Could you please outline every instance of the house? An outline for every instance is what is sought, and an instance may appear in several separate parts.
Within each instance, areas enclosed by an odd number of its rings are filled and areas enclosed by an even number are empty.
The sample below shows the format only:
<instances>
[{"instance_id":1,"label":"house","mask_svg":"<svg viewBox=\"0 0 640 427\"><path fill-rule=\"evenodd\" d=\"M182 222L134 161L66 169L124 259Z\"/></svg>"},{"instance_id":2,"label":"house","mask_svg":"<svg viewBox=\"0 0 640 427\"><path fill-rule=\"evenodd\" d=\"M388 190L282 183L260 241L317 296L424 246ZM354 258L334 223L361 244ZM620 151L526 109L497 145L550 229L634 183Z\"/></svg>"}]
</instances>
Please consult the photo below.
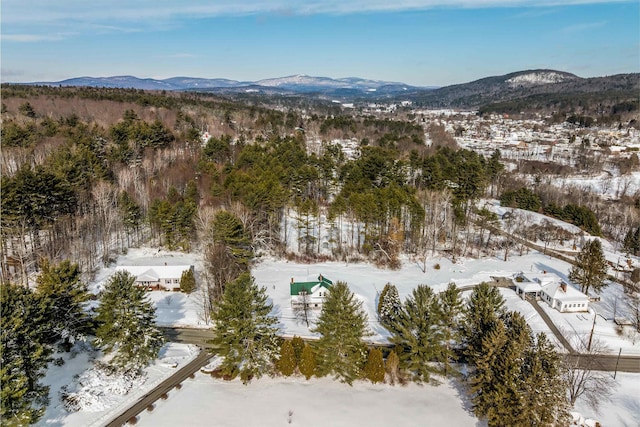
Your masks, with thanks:
<instances>
[{"instance_id":1,"label":"house","mask_svg":"<svg viewBox=\"0 0 640 427\"><path fill-rule=\"evenodd\" d=\"M321 275L319 275L318 279L314 281L304 282L295 282L293 278L291 280L290 287L291 303L294 307L306 305L307 307L316 308L320 308L332 285L332 281Z\"/></svg>"},{"instance_id":2,"label":"house","mask_svg":"<svg viewBox=\"0 0 640 427\"><path fill-rule=\"evenodd\" d=\"M115 271L126 271L136 277L135 284L144 287L149 290L180 290L180 282L183 272L194 269L192 265L163 265L161 266L117 266Z\"/></svg>"},{"instance_id":3,"label":"house","mask_svg":"<svg viewBox=\"0 0 640 427\"><path fill-rule=\"evenodd\" d=\"M528 297L545 301L552 308L554 308L561 312L586 312L588 309L590 298L586 295L567 283L558 276L552 273L544 273L540 274L518 275L515 281L516 293L524 299Z\"/></svg>"}]
</instances>

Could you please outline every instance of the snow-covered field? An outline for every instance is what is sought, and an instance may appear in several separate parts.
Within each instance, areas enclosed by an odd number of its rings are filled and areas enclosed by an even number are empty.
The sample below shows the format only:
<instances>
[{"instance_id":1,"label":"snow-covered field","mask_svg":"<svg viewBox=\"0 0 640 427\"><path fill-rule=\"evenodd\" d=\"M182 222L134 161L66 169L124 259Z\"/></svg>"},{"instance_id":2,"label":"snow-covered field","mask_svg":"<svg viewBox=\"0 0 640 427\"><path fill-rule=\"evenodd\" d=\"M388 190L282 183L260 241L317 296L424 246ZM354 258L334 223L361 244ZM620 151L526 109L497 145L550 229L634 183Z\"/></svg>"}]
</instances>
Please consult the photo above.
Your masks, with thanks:
<instances>
[{"instance_id":1,"label":"snow-covered field","mask_svg":"<svg viewBox=\"0 0 640 427\"><path fill-rule=\"evenodd\" d=\"M351 386L326 378L306 380L302 377L290 378L264 378L255 380L245 387L239 380L227 382L199 373L195 378L185 381L182 388L171 392L167 401L160 401L152 412L143 412L139 417L138 426L167 426L266 427L290 425L311 427L315 426L350 427L364 425L372 427L429 425L459 427L485 425L478 421L472 413L464 395L455 385L448 381L438 386L409 384L405 386L376 385L366 382L356 382Z\"/></svg>"}]
</instances>

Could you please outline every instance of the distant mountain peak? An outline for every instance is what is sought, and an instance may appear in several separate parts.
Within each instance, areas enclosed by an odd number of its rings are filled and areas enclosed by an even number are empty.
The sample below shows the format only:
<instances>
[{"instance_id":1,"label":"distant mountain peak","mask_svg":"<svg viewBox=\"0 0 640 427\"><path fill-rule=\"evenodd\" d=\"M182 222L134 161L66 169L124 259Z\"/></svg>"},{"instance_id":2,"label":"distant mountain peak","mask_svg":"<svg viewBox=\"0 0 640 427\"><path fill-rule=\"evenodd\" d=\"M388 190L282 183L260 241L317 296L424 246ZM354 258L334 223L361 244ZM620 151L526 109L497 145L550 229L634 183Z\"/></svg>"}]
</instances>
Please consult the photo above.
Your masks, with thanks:
<instances>
[{"instance_id":1,"label":"distant mountain peak","mask_svg":"<svg viewBox=\"0 0 640 427\"><path fill-rule=\"evenodd\" d=\"M533 70L520 73L504 81L512 87L529 86L558 83L564 82L570 80L577 79L578 77L572 74L553 70Z\"/></svg>"}]
</instances>

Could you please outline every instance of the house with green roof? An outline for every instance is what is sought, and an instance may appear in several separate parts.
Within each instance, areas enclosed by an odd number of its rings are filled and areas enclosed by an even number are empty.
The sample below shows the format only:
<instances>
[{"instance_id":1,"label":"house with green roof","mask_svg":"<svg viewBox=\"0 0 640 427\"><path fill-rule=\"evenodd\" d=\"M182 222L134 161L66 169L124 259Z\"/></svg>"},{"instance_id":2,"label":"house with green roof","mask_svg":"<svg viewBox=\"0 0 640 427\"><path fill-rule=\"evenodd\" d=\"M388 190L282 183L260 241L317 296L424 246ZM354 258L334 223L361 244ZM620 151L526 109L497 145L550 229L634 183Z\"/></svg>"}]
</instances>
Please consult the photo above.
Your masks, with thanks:
<instances>
[{"instance_id":1,"label":"house with green roof","mask_svg":"<svg viewBox=\"0 0 640 427\"><path fill-rule=\"evenodd\" d=\"M295 282L292 277L290 285L291 304L295 307L305 305L310 308L321 308L325 298L330 290L333 283L332 281L322 275L319 275L316 281L299 282Z\"/></svg>"}]
</instances>

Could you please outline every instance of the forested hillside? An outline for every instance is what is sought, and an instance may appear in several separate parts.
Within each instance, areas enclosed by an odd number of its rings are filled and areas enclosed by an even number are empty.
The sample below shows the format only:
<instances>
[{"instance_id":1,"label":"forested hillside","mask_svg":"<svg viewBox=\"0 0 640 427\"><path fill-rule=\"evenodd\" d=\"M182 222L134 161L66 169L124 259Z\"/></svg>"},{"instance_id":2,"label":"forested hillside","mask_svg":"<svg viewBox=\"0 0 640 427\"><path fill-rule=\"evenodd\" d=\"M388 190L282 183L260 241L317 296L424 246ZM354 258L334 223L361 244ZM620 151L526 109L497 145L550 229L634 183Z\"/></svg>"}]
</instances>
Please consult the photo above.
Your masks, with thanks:
<instances>
[{"instance_id":1,"label":"forested hillside","mask_svg":"<svg viewBox=\"0 0 640 427\"><path fill-rule=\"evenodd\" d=\"M317 110L283 111L206 96L152 93L132 90L58 88L10 86L3 88L2 122L2 242L4 278L23 282L39 269L40 260L77 259L84 273L89 273L128 247L148 240L172 248L188 249L208 243L210 222L216 210L227 209L240 219L254 248L284 252L282 228L291 209L302 218L312 216L336 223L343 221L359 222L359 233L345 246L346 238L338 237L332 250L334 257L369 257L382 264L395 264L400 251L420 252L450 240L451 250L460 252L457 229L465 226L472 200L479 197L501 171L498 157L488 160L470 151L457 150L441 128L431 130L438 143L427 149L422 127L408 121L370 116L324 115L322 105ZM348 153L331 139L356 139L357 153ZM303 248L311 256L318 254L316 236L309 234ZM319 141L312 150L306 146L309 134ZM206 131L211 137L207 142L201 137ZM434 210L439 205L452 208Z\"/></svg>"}]
</instances>

